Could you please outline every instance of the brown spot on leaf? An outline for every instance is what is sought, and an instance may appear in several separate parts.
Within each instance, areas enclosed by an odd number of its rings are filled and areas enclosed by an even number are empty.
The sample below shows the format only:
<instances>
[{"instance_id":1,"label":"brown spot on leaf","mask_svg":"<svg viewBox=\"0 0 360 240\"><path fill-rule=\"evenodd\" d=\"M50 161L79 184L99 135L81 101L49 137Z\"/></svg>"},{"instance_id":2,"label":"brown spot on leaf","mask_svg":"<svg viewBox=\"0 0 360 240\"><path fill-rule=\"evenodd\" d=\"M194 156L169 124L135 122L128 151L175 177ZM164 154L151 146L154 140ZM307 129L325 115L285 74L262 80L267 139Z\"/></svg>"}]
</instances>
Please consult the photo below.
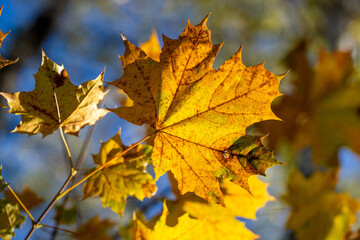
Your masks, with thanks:
<instances>
[{"instance_id":1,"label":"brown spot on leaf","mask_svg":"<svg viewBox=\"0 0 360 240\"><path fill-rule=\"evenodd\" d=\"M63 69L60 74L56 74L53 78L53 82L55 83L56 88L63 86L65 84L66 80L67 79L69 78L67 73L65 69Z\"/></svg>"}]
</instances>

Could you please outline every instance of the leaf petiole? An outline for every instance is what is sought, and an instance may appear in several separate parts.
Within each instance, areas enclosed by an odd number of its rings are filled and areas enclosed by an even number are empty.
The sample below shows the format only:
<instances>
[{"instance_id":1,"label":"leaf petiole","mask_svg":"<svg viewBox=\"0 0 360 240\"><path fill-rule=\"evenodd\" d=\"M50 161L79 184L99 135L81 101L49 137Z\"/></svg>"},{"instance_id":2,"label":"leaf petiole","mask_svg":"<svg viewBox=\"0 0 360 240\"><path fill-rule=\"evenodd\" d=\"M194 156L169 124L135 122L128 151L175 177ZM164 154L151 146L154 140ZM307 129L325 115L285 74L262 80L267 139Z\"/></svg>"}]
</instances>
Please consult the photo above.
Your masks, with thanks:
<instances>
[{"instance_id":1,"label":"leaf petiole","mask_svg":"<svg viewBox=\"0 0 360 240\"><path fill-rule=\"evenodd\" d=\"M3 178L2 180L3 182L6 186L13 196L24 210L27 214L31 220L33 224L35 221L32 215L21 200L20 199L10 186Z\"/></svg>"}]
</instances>

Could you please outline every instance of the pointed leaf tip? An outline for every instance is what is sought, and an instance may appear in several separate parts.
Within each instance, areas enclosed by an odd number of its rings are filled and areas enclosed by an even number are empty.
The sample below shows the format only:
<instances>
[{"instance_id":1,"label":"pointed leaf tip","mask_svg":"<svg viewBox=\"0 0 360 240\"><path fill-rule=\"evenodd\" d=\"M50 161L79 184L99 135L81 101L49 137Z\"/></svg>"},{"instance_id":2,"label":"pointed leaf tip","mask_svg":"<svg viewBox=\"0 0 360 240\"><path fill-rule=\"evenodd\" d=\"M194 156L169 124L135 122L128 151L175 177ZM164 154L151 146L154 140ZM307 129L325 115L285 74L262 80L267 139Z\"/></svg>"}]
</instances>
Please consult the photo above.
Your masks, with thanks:
<instances>
[{"instance_id":1,"label":"pointed leaf tip","mask_svg":"<svg viewBox=\"0 0 360 240\"><path fill-rule=\"evenodd\" d=\"M46 55L44 50L42 48L41 50L42 56L42 60L41 65L43 65L48 58L47 55Z\"/></svg>"},{"instance_id":2,"label":"pointed leaf tip","mask_svg":"<svg viewBox=\"0 0 360 240\"><path fill-rule=\"evenodd\" d=\"M121 31L120 34L122 38L123 41L126 41L127 39Z\"/></svg>"},{"instance_id":3,"label":"pointed leaf tip","mask_svg":"<svg viewBox=\"0 0 360 240\"><path fill-rule=\"evenodd\" d=\"M198 25L204 27L206 27L206 24L211 13L212 12L208 13L205 17Z\"/></svg>"}]
</instances>

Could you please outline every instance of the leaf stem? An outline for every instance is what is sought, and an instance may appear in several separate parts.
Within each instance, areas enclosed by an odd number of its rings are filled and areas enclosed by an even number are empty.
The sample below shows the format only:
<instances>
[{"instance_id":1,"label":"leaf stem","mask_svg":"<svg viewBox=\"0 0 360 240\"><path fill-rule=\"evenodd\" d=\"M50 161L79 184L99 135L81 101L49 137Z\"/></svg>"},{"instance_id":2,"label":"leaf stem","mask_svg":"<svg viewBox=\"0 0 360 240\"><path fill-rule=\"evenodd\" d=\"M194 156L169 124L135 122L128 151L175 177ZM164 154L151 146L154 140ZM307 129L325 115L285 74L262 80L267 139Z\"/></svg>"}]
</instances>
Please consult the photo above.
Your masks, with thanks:
<instances>
[{"instance_id":1,"label":"leaf stem","mask_svg":"<svg viewBox=\"0 0 360 240\"><path fill-rule=\"evenodd\" d=\"M7 185L8 190L9 190L16 200L24 210L27 214L31 220L33 224L35 221L32 215L21 200L20 199L10 186L3 178L2 180L5 185Z\"/></svg>"},{"instance_id":2,"label":"leaf stem","mask_svg":"<svg viewBox=\"0 0 360 240\"><path fill-rule=\"evenodd\" d=\"M71 172L72 173L74 169L74 167L70 151L66 140L61 126L60 125L59 130L61 137L62 140L66 149L69 159L70 162Z\"/></svg>"},{"instance_id":3,"label":"leaf stem","mask_svg":"<svg viewBox=\"0 0 360 240\"><path fill-rule=\"evenodd\" d=\"M65 147L69 158L71 168L70 172L71 171L70 175L72 174L74 170L73 169L73 163L70 151L65 138L64 135L61 124L61 117L60 110L56 93L55 91L53 92L56 106L58 116L59 128L60 134Z\"/></svg>"},{"instance_id":4,"label":"leaf stem","mask_svg":"<svg viewBox=\"0 0 360 240\"><path fill-rule=\"evenodd\" d=\"M59 195L57 198L57 200L61 199L61 198L88 179L95 174L100 171L104 168L111 164L114 160L130 151L132 149L137 146L141 143L147 140L152 135L150 135L135 143L130 146L125 150L117 154L112 158L104 164L98 168L93 171L78 182Z\"/></svg>"}]
</instances>

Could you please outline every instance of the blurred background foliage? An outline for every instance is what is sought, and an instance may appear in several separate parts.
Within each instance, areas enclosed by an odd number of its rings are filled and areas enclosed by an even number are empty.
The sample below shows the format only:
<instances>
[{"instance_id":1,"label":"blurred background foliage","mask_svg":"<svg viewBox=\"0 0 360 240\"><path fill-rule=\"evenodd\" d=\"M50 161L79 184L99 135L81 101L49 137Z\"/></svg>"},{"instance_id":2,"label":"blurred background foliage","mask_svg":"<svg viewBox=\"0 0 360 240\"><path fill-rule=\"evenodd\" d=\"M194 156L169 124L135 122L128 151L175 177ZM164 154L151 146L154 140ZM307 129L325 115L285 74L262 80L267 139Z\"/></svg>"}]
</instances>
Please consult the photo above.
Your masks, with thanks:
<instances>
[{"instance_id":1,"label":"blurred background foliage","mask_svg":"<svg viewBox=\"0 0 360 240\"><path fill-rule=\"evenodd\" d=\"M177 38L184 28L188 18L193 25L198 23L211 11L211 16L208 22L214 43L225 42L214 64L216 69L243 44L243 62L248 66L257 64L264 61L267 69L276 74L281 74L289 71L288 55L302 43L307 46L303 53L309 65L314 66L318 60L318 51L323 50L331 52L335 50L349 51L355 68L358 68L360 59L360 1L356 0L217 0L67 0L60 1L50 0L3 0L4 8L0 21L0 27L3 32L12 30L1 46L1 54L10 60L19 57L18 63L8 66L1 70L0 79L0 90L4 92L29 91L35 86L32 74L36 73L41 61L41 48L54 61L65 66L73 83L78 84L96 77L106 65L105 81L110 82L120 77L122 73L121 63L117 56L124 52L120 31L133 43L138 44L145 42L150 36L154 28L159 35L164 34L171 38ZM58 134L54 134L43 139L39 136L30 137L10 132L19 123L20 117L6 114L6 109L0 109L0 162L3 166L3 177L19 192L26 186L31 188L41 197L45 199L44 203L33 210L35 218L39 216L49 200L54 196L68 175L67 159ZM258 221L246 221L248 227L265 239L295 239L293 232L284 228L288 216L291 210L280 198L287 192L287 177L292 168L300 168L305 175L312 159L311 148L305 146L296 149L288 138L284 143L271 144L279 161L288 162L287 166L274 167L267 172L269 178L263 179L271 184L268 191L278 199L267 204L265 208L258 211ZM131 209L138 205L152 217L161 210L161 206L151 199L141 203L132 198L128 202L128 211L122 219L108 209L103 210L99 199L90 199L78 204L83 195L79 189L72 194L68 206L68 221L80 224L97 215L125 225L132 216ZM100 140L107 141L121 126L124 143L130 144L142 138L146 131L145 127L133 126L109 113L105 118L97 123L84 164L84 169L92 167L91 154L97 153L100 145ZM350 149L345 147L338 150L340 169L339 180L335 190L348 192L353 198L360 199L360 193L356 184L360 181L360 158ZM82 144L86 139L88 127L81 131L79 137L67 137L75 159L79 155ZM290 71L281 83L281 92L291 95L296 87L293 83L294 72ZM162 178L156 198L172 197L169 184ZM117 92L112 89L104 104L109 108L118 105ZM33 239L49 239L53 231L43 229L36 232ZM56 239L70 239L69 235L59 231ZM113 239L120 239L118 229L114 228L111 232ZM27 231L17 230L17 238L22 239ZM47 216L49 222L53 221L55 212ZM31 224L28 220L22 229L28 229ZM352 227L356 231L360 225L356 224Z\"/></svg>"}]
</instances>

